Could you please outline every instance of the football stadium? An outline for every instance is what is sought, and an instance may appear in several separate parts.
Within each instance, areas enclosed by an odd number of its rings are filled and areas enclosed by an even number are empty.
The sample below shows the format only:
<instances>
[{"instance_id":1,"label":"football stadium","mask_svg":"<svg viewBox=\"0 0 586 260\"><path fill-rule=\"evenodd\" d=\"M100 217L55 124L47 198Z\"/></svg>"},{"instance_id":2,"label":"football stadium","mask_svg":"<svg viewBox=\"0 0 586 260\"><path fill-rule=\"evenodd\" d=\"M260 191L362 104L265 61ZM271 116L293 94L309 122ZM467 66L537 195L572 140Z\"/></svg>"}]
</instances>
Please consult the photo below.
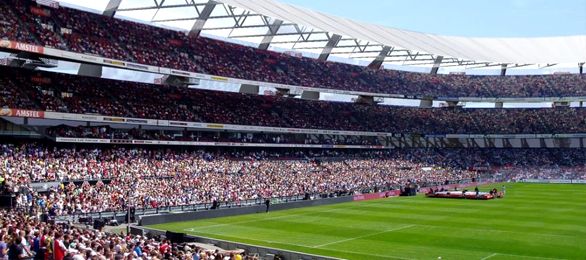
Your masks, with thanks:
<instances>
[{"instance_id":1,"label":"football stadium","mask_svg":"<svg viewBox=\"0 0 586 260\"><path fill-rule=\"evenodd\" d=\"M432 29L450 19L421 25L431 31L396 26L374 17L364 17L366 3L338 2L323 10L320 1L267 0L0 0L0 259L168 259L209 260L452 259L495 260L586 259L586 25L586 2L580 0L552 1L540 7L553 12L561 5L567 18L577 12L577 33L566 33L571 24L548 19L554 33L456 36ZM481 27L482 12L505 13L529 19L523 11L534 8L532 1L516 0L495 9L486 8L462 27ZM398 12L423 21L427 13L421 1L380 1L378 9L409 6L414 9ZM466 13L465 5L459 6L443 1L454 12ZM357 15L340 15L340 10L356 11ZM477 9L487 3L469 3ZM311 7L294 4L314 2Z\"/></svg>"}]
</instances>

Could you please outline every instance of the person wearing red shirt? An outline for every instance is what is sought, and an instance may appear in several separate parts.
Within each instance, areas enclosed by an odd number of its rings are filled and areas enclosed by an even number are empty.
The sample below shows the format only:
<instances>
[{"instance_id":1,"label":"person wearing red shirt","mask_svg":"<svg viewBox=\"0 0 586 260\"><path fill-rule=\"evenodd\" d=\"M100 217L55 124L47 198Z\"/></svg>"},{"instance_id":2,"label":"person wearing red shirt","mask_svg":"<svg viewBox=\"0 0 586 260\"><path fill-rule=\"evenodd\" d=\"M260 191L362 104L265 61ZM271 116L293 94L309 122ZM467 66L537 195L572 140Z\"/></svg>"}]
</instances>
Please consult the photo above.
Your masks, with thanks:
<instances>
[{"instance_id":1,"label":"person wearing red shirt","mask_svg":"<svg viewBox=\"0 0 586 260\"><path fill-rule=\"evenodd\" d=\"M161 244L159 248L159 250L160 254L165 255L170 253L171 251L171 247L169 243L169 240L164 240Z\"/></svg>"},{"instance_id":2,"label":"person wearing red shirt","mask_svg":"<svg viewBox=\"0 0 586 260\"><path fill-rule=\"evenodd\" d=\"M55 237L54 241L53 242L53 260L63 260L64 257L67 249L64 244L63 241L63 235L62 233L58 233Z\"/></svg>"}]
</instances>

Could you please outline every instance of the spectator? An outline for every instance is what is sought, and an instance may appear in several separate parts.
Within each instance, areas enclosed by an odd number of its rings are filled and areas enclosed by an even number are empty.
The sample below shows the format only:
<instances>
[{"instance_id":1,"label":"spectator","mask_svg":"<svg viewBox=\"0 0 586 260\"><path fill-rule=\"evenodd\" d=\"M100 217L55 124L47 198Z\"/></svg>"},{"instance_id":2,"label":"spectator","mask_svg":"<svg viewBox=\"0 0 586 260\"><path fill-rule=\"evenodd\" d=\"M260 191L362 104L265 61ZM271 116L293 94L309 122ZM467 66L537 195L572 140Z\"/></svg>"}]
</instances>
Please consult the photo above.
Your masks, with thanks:
<instances>
[{"instance_id":1,"label":"spectator","mask_svg":"<svg viewBox=\"0 0 586 260\"><path fill-rule=\"evenodd\" d=\"M33 72L16 69L4 69L0 73L0 85L6 95L0 97L11 108L28 109L86 114L198 122L297 128L381 132L399 134L561 134L586 132L586 108L496 109L478 109L444 108L426 109L406 107L395 107L383 105L365 105L336 102L312 101L289 98L240 94L172 87L157 87L145 84L40 72ZM131 133L116 132L124 139L140 136L146 132L135 130ZM107 129L92 129L92 133L83 133L92 136L108 136ZM276 143L281 143L280 135L267 135L263 138ZM330 142L334 144L348 142L334 138L320 143ZM153 139L170 138L163 135L154 134ZM249 142L245 136L240 136L240 141Z\"/></svg>"},{"instance_id":2,"label":"spectator","mask_svg":"<svg viewBox=\"0 0 586 260\"><path fill-rule=\"evenodd\" d=\"M53 9L38 4L29 0L10 0L0 2L0 10L3 15L0 21L0 32L3 38L36 45L42 45L78 53L98 55L107 58L200 73L205 73L220 76L308 87L329 88L367 92L424 96L477 97L541 97L586 96L586 77L578 75L491 76L437 75L389 70L376 70L354 65L296 57L284 54L202 37L193 38L184 33L64 7Z\"/></svg>"}]
</instances>

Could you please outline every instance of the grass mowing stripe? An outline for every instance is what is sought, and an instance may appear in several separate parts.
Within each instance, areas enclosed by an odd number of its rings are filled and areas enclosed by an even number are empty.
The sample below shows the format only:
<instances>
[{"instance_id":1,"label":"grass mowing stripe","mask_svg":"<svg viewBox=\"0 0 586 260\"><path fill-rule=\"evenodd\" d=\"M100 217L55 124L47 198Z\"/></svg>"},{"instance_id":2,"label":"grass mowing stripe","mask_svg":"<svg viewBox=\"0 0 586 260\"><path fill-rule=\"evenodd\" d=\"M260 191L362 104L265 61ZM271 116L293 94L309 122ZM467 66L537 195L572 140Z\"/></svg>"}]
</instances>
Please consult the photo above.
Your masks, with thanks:
<instances>
[{"instance_id":1,"label":"grass mowing stripe","mask_svg":"<svg viewBox=\"0 0 586 260\"><path fill-rule=\"evenodd\" d=\"M380 215L385 213L368 212L368 214L360 213L343 213L337 212L331 214L332 218L341 218L361 220L368 220L384 222L387 221L392 221L402 223L409 223L433 225L451 224L453 226L463 225L490 228L499 227L503 228L522 229L540 228L545 230L554 231L567 231L573 234L577 232L586 234L586 226L559 224L548 226L543 224L548 222L529 222L521 220L495 219L470 218L462 217L456 217L450 218L444 217L437 220L438 216L433 216L428 219L421 217L414 217L408 214L392 215ZM552 221L552 224L556 224L556 221Z\"/></svg>"},{"instance_id":2,"label":"grass mowing stripe","mask_svg":"<svg viewBox=\"0 0 586 260\"><path fill-rule=\"evenodd\" d=\"M431 199L420 196L345 203L273 212L269 214L255 214L189 222L169 223L155 226L160 229L183 232L186 228L191 234L316 254L352 259L436 259L439 255L444 259L487 259L492 260L515 259L586 259L586 185L518 184L506 183L507 195L504 199L490 201ZM501 184L482 186L481 190L495 187L500 190ZM402 228L393 232L388 230Z\"/></svg>"},{"instance_id":3,"label":"grass mowing stripe","mask_svg":"<svg viewBox=\"0 0 586 260\"><path fill-rule=\"evenodd\" d=\"M261 218L250 220L236 222L232 222L219 224L209 225L196 228L192 228L184 229L184 231L198 231L203 229L220 227L224 226L237 225L251 223L260 221L273 220L288 218L301 216L310 214L331 212L333 211L340 210L342 209L338 208L334 208L334 209L322 211L310 212L295 214L289 214L273 217L265 218Z\"/></svg>"},{"instance_id":4,"label":"grass mowing stripe","mask_svg":"<svg viewBox=\"0 0 586 260\"><path fill-rule=\"evenodd\" d=\"M545 233L522 231L510 230L496 229L492 228L490 229L486 228L466 227L454 226L449 229L457 229L466 232L472 231L477 232L490 232L505 233L534 236L553 237L571 238L575 238L575 235ZM341 219L336 221L337 223L332 226L341 225L351 228L355 226L360 226L369 229L371 225L380 227L385 224L389 224L387 222L377 221L366 221L354 219L349 219L347 220ZM329 216L307 216L305 219L301 220L294 219L285 221L287 225L288 224L293 225L297 225L305 223L308 223L307 219L311 219L311 222L321 221L326 222L332 218ZM410 224L413 225L419 226L434 227L440 227L435 225L417 224ZM198 231L196 230L185 230L188 231ZM320 225L329 225L323 223ZM400 223L403 224L409 224L411 223Z\"/></svg>"},{"instance_id":5,"label":"grass mowing stripe","mask_svg":"<svg viewBox=\"0 0 586 260\"><path fill-rule=\"evenodd\" d=\"M374 236L385 233L396 231L409 228L412 227L416 226L414 225L407 225L402 227L396 228L374 233L361 236L344 239L314 246L312 247L317 248L327 246L329 245L341 243L350 241L364 238Z\"/></svg>"},{"instance_id":6,"label":"grass mowing stripe","mask_svg":"<svg viewBox=\"0 0 586 260\"><path fill-rule=\"evenodd\" d=\"M389 259L398 259L407 260L416 259L414 258L407 258L399 256L389 255L384 255L368 253L360 252L348 251L336 249L323 249L326 251L330 251L346 253L351 254L361 255L368 256L372 256L380 258ZM268 240L252 239L246 239L250 241L262 242L270 244L281 244L305 248L315 248L314 246L310 246L301 244L295 244L285 243L277 241Z\"/></svg>"},{"instance_id":7,"label":"grass mowing stripe","mask_svg":"<svg viewBox=\"0 0 586 260\"><path fill-rule=\"evenodd\" d=\"M417 258L407 258L398 256L369 253L360 252L337 249L326 248L326 251L342 252L345 253L361 255L372 256L387 259L405 259L403 260L412 259L419 259ZM568 260L561 258L552 258L536 256L524 255L511 254L503 253L491 253L492 257L490 258L500 255L508 256L512 256L516 259L528 258L531 259L540 259L561 260ZM270 244L280 244L293 246L298 247L312 248L316 248L315 246L311 246L300 244L295 244L285 243L277 241L268 240L252 239L246 239L250 241L262 242ZM224 239L230 239L229 237L224 237ZM236 237L232 237L233 241ZM483 257L478 259L484 259Z\"/></svg>"}]
</instances>

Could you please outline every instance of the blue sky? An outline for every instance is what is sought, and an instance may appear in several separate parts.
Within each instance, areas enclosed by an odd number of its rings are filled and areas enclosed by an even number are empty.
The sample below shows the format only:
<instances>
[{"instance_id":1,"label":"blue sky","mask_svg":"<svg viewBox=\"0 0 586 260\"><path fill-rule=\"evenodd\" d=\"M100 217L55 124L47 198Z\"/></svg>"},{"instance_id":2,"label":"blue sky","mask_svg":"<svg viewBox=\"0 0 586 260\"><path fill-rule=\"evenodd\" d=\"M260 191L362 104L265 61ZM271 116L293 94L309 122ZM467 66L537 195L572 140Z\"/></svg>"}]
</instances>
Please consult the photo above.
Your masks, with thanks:
<instances>
[{"instance_id":1,"label":"blue sky","mask_svg":"<svg viewBox=\"0 0 586 260\"><path fill-rule=\"evenodd\" d=\"M586 34L586 0L277 0L283 2L361 21L422 32L449 35L483 37L528 37L582 35Z\"/></svg>"}]
</instances>

